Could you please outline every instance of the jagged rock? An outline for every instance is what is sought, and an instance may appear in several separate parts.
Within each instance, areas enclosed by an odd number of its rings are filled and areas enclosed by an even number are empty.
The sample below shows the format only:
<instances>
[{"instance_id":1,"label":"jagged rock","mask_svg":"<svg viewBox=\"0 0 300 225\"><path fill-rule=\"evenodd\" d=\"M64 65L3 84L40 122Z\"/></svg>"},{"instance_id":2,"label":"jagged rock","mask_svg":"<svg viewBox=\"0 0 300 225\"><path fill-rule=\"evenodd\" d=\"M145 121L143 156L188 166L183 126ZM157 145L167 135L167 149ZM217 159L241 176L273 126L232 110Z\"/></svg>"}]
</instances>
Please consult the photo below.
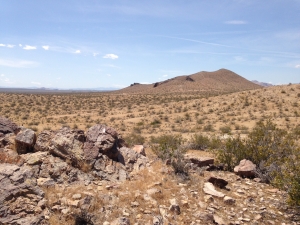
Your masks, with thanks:
<instances>
[{"instance_id":1,"label":"jagged rock","mask_svg":"<svg viewBox=\"0 0 300 225\"><path fill-rule=\"evenodd\" d=\"M130 171L130 172L134 170L137 171L138 171L147 167L148 162L148 158L142 155L137 153L133 150L129 148L123 147L119 149L118 162L122 163L126 168L126 170Z\"/></svg>"},{"instance_id":2,"label":"jagged rock","mask_svg":"<svg viewBox=\"0 0 300 225\"><path fill-rule=\"evenodd\" d=\"M195 164L199 167L209 166L210 164L214 164L214 158L208 157L199 157L191 154L190 156L190 154L186 154L185 157L185 159L189 160L194 164Z\"/></svg>"},{"instance_id":3,"label":"jagged rock","mask_svg":"<svg viewBox=\"0 0 300 225\"><path fill-rule=\"evenodd\" d=\"M111 225L130 225L130 220L128 218L124 217L121 217L117 219L112 222L111 221Z\"/></svg>"},{"instance_id":4,"label":"jagged rock","mask_svg":"<svg viewBox=\"0 0 300 225\"><path fill-rule=\"evenodd\" d=\"M49 152L64 159L70 159L74 166L78 166L76 164L81 161L84 160L83 147L83 146L85 139L84 131L80 130L77 129L73 130L68 127L63 127L55 133L54 137L51 139L49 147Z\"/></svg>"},{"instance_id":5,"label":"jagged rock","mask_svg":"<svg viewBox=\"0 0 300 225\"><path fill-rule=\"evenodd\" d=\"M225 196L223 200L225 204L230 205L235 204L236 200L228 196Z\"/></svg>"},{"instance_id":6,"label":"jagged rock","mask_svg":"<svg viewBox=\"0 0 300 225\"><path fill-rule=\"evenodd\" d=\"M36 135L34 131L30 129L28 129L24 128L26 129L22 129L17 135L15 139L15 144L18 154L25 154L33 151L33 148L36 141Z\"/></svg>"},{"instance_id":7,"label":"jagged rock","mask_svg":"<svg viewBox=\"0 0 300 225\"><path fill-rule=\"evenodd\" d=\"M207 181L220 188L225 188L228 183L227 181L221 178L216 177L212 176L210 177L209 177Z\"/></svg>"},{"instance_id":8,"label":"jagged rock","mask_svg":"<svg viewBox=\"0 0 300 225\"><path fill-rule=\"evenodd\" d=\"M178 204L176 199L174 198L169 200L170 204L169 211L173 212L178 215L180 214L180 209L179 204Z\"/></svg>"},{"instance_id":9,"label":"jagged rock","mask_svg":"<svg viewBox=\"0 0 300 225\"><path fill-rule=\"evenodd\" d=\"M139 154L146 156L145 149L143 145L135 145L132 147L132 151L133 150Z\"/></svg>"},{"instance_id":10,"label":"jagged rock","mask_svg":"<svg viewBox=\"0 0 300 225\"><path fill-rule=\"evenodd\" d=\"M21 155L21 156L27 164L32 165L42 164L44 158L48 156L48 152L38 152L34 153L30 153Z\"/></svg>"},{"instance_id":11,"label":"jagged rock","mask_svg":"<svg viewBox=\"0 0 300 225\"><path fill-rule=\"evenodd\" d=\"M43 209L39 205L40 201L42 201L44 196L44 192L40 188L36 186L36 180L32 177L33 172L29 166L24 166L20 167L15 165L3 163L4 164L0 164L0 177L2 174L3 178L0 181L1 192L0 199L0 224L44 224L45 220L42 213Z\"/></svg>"},{"instance_id":12,"label":"jagged rock","mask_svg":"<svg viewBox=\"0 0 300 225\"><path fill-rule=\"evenodd\" d=\"M118 150L118 142L119 136L117 132L112 128L105 125L99 124L97 124L88 129L86 139L86 141L84 145L84 151L85 159L91 163L95 163L94 162L100 152L101 153L107 155L108 157L112 159L116 159L117 158L119 153Z\"/></svg>"},{"instance_id":13,"label":"jagged rock","mask_svg":"<svg viewBox=\"0 0 300 225\"><path fill-rule=\"evenodd\" d=\"M254 164L249 160L244 159L242 160L241 160L239 165L234 168L234 172L238 175L244 177L253 178L255 175L256 165Z\"/></svg>"},{"instance_id":14,"label":"jagged rock","mask_svg":"<svg viewBox=\"0 0 300 225\"><path fill-rule=\"evenodd\" d=\"M214 185L212 183L208 182L207 182L203 184L205 185L204 186L203 191L207 194L217 197L219 197L223 198L225 195L223 193L216 190L215 189Z\"/></svg>"},{"instance_id":15,"label":"jagged rock","mask_svg":"<svg viewBox=\"0 0 300 225\"><path fill-rule=\"evenodd\" d=\"M0 148L0 163L8 163L15 164L19 166L20 166L24 163L24 159L19 155L18 154L16 151L9 149L4 148Z\"/></svg>"},{"instance_id":16,"label":"jagged rock","mask_svg":"<svg viewBox=\"0 0 300 225\"><path fill-rule=\"evenodd\" d=\"M20 130L20 127L7 118L3 117L0 117L0 133L6 134L11 133L17 134Z\"/></svg>"},{"instance_id":17,"label":"jagged rock","mask_svg":"<svg viewBox=\"0 0 300 225\"><path fill-rule=\"evenodd\" d=\"M50 150L49 149L50 143L55 134L55 132L50 130L44 130L37 136L36 145L35 143L34 150L35 152L42 151L46 152Z\"/></svg>"}]
</instances>

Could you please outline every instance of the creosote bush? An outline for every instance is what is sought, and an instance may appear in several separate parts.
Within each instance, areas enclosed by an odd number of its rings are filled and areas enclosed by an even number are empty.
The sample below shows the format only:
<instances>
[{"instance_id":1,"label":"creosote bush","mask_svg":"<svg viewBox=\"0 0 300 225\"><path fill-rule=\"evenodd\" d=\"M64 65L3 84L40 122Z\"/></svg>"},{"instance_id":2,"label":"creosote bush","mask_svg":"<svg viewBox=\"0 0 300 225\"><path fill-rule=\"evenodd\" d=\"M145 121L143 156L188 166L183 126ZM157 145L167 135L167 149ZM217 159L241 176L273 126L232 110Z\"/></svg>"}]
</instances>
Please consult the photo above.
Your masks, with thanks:
<instances>
[{"instance_id":1,"label":"creosote bush","mask_svg":"<svg viewBox=\"0 0 300 225\"><path fill-rule=\"evenodd\" d=\"M265 122L259 121L250 134L249 132L248 138L243 140L239 136L235 138L233 137L226 140L222 148L218 151L217 156L219 161L225 164L227 169L231 171L233 170L234 166L238 165L239 161L243 159L247 159L250 160L257 165L257 169L256 174L265 182L270 183L288 192L289 196L289 203L293 205L300 205L300 148L297 142L300 136L297 132L288 133L287 131L278 128L270 119Z\"/></svg>"},{"instance_id":2,"label":"creosote bush","mask_svg":"<svg viewBox=\"0 0 300 225\"><path fill-rule=\"evenodd\" d=\"M162 160L166 160L170 159L171 160L171 164L174 170L175 174L184 175L186 178L188 175L188 168L186 167L186 163L184 159L184 154L186 150L182 145L183 143L183 139L181 135L163 135L159 137L153 137L152 136L151 141L154 145L153 146L153 150L156 155Z\"/></svg>"}]
</instances>

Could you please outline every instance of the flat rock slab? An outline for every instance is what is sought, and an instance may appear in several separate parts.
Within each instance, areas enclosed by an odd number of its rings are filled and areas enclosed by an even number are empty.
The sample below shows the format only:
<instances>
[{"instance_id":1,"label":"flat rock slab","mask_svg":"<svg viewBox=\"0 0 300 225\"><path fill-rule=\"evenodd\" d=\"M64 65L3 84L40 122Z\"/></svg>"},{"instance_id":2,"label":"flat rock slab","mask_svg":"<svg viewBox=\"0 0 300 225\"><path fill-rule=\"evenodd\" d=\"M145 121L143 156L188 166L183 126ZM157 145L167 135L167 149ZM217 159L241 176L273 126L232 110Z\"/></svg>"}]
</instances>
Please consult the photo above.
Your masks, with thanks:
<instances>
[{"instance_id":1,"label":"flat rock slab","mask_svg":"<svg viewBox=\"0 0 300 225\"><path fill-rule=\"evenodd\" d=\"M20 169L20 167L16 165L5 163L1 163L0 166L0 174L7 177L7 176L11 176L13 173L19 169Z\"/></svg>"},{"instance_id":2,"label":"flat rock slab","mask_svg":"<svg viewBox=\"0 0 300 225\"><path fill-rule=\"evenodd\" d=\"M217 197L223 198L225 195L223 193L216 190L215 189L214 185L212 183L208 182L204 183L204 186L203 191L207 194Z\"/></svg>"},{"instance_id":3,"label":"flat rock slab","mask_svg":"<svg viewBox=\"0 0 300 225\"><path fill-rule=\"evenodd\" d=\"M191 161L191 162L195 164L199 167L210 166L208 165L214 164L214 158L208 157L201 157L193 155L186 154L185 157L186 159Z\"/></svg>"}]
</instances>

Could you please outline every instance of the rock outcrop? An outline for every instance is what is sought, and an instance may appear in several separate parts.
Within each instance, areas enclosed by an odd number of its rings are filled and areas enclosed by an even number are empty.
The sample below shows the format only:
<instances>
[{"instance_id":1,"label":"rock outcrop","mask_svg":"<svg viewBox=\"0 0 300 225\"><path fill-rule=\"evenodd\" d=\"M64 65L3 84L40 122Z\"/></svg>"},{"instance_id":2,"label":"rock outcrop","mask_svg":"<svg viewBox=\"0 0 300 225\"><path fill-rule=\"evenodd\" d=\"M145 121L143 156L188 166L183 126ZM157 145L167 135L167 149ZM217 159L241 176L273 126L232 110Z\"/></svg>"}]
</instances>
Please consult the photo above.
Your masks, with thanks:
<instances>
[{"instance_id":1,"label":"rock outcrop","mask_svg":"<svg viewBox=\"0 0 300 225\"><path fill-rule=\"evenodd\" d=\"M15 144L16 150L18 153L19 154L25 154L33 151L36 140L36 135L34 131L30 129L22 128L15 138Z\"/></svg>"},{"instance_id":2,"label":"rock outcrop","mask_svg":"<svg viewBox=\"0 0 300 225\"><path fill-rule=\"evenodd\" d=\"M3 117L0 117L0 133L5 134L12 133L16 134L20 131L20 127L7 118Z\"/></svg>"}]
</instances>

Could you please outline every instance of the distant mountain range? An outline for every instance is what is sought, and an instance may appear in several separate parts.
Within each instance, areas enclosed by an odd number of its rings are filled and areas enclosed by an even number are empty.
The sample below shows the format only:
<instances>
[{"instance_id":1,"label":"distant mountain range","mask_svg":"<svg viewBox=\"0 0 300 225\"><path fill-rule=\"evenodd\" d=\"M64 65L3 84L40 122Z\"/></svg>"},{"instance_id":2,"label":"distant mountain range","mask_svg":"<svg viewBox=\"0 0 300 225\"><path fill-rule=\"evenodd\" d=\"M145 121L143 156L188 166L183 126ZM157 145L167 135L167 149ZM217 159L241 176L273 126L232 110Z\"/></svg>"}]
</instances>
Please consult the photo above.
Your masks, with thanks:
<instances>
[{"instance_id":1,"label":"distant mountain range","mask_svg":"<svg viewBox=\"0 0 300 225\"><path fill-rule=\"evenodd\" d=\"M151 94L171 93L182 92L192 92L215 93L226 93L246 90L262 88L261 86L254 83L227 69L222 69L212 72L208 72L204 71L189 75L179 76L161 82L157 82L152 84L145 84L135 83L126 88L115 91L115 93L122 93Z\"/></svg>"},{"instance_id":2,"label":"distant mountain range","mask_svg":"<svg viewBox=\"0 0 300 225\"><path fill-rule=\"evenodd\" d=\"M252 80L252 82L258 85L265 87L273 86L275 86L269 83L261 82L260 82L256 80Z\"/></svg>"},{"instance_id":3,"label":"distant mountain range","mask_svg":"<svg viewBox=\"0 0 300 225\"><path fill-rule=\"evenodd\" d=\"M87 88L83 88L65 89L53 88L37 87L19 88L13 88L15 87L10 88L4 87L0 87L0 92L19 93L64 93L83 92L103 92L119 90L117 88L109 87Z\"/></svg>"}]
</instances>

